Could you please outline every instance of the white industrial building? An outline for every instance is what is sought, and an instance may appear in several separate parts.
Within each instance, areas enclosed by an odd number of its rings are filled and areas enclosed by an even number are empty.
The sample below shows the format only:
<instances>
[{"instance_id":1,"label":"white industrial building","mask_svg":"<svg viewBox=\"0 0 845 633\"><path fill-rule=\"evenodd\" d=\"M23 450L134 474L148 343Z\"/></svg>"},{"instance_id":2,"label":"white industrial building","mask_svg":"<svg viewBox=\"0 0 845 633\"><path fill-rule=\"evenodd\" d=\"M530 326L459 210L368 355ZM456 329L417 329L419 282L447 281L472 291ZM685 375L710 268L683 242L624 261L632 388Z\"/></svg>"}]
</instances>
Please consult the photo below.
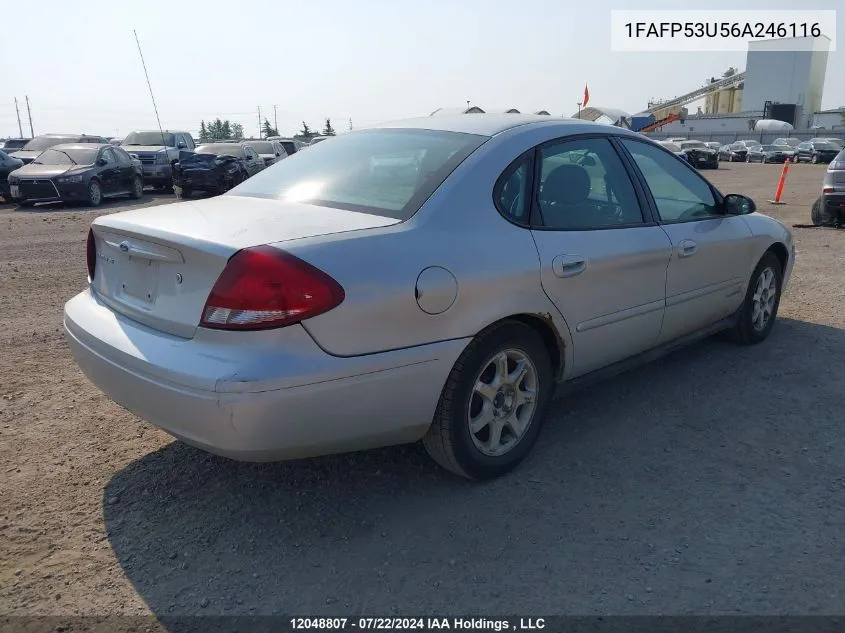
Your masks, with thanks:
<instances>
[{"instance_id":1,"label":"white industrial building","mask_svg":"<svg viewBox=\"0 0 845 633\"><path fill-rule=\"evenodd\" d=\"M762 119L777 119L793 125L796 130L825 129L844 130L840 109L825 111L821 110L831 40L823 35L817 38L787 38L749 42L745 70L719 79L712 79L701 88L668 101L655 103L646 111L634 116L634 129L642 129L647 116L651 116L655 122L646 131L662 136L667 135L741 133L753 130L756 122ZM684 107L703 98L706 106L696 114L687 114Z\"/></svg>"}]
</instances>

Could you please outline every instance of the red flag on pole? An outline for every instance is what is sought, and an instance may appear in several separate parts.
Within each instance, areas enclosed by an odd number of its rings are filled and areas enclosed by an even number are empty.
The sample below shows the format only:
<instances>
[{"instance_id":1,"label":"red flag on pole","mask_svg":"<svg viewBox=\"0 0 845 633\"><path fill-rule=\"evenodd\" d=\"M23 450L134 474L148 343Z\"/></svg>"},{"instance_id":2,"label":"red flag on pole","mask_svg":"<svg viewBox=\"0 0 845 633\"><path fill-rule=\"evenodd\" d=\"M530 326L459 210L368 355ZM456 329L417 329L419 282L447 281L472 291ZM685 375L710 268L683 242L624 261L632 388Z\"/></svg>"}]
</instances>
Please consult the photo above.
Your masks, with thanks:
<instances>
[{"instance_id":1,"label":"red flag on pole","mask_svg":"<svg viewBox=\"0 0 845 633\"><path fill-rule=\"evenodd\" d=\"M587 105L589 100L589 91L587 86L585 83L584 95L582 104L585 109Z\"/></svg>"}]
</instances>

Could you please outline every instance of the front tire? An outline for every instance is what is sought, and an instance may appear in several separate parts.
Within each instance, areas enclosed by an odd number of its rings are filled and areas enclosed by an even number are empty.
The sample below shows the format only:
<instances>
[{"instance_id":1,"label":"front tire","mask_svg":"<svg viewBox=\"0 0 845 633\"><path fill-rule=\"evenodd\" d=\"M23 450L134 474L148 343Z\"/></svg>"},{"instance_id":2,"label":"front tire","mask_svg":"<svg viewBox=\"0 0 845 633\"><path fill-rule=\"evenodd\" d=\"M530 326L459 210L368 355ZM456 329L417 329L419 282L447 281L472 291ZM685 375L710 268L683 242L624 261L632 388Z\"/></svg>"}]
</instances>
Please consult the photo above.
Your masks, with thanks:
<instances>
[{"instance_id":1,"label":"front tire","mask_svg":"<svg viewBox=\"0 0 845 633\"><path fill-rule=\"evenodd\" d=\"M744 302L740 310L738 322L732 331L733 339L738 343L746 345L753 345L764 341L769 335L775 322L781 296L783 272L781 264L777 257L770 251L763 256L752 274Z\"/></svg>"},{"instance_id":2,"label":"front tire","mask_svg":"<svg viewBox=\"0 0 845 633\"><path fill-rule=\"evenodd\" d=\"M817 155L813 155L811 158L810 162L813 164L818 164L819 160Z\"/></svg>"},{"instance_id":3,"label":"front tire","mask_svg":"<svg viewBox=\"0 0 845 633\"><path fill-rule=\"evenodd\" d=\"M518 321L505 321L482 332L470 343L458 359L448 377L440 398L431 427L422 441L427 451L438 464L456 474L471 479L482 480L501 476L514 468L527 456L537 439L553 387L553 375L548 351L542 339L535 330Z\"/></svg>"},{"instance_id":4,"label":"front tire","mask_svg":"<svg viewBox=\"0 0 845 633\"><path fill-rule=\"evenodd\" d=\"M98 180L92 180L88 186L88 192L87 201L89 206L98 207L102 202L103 199L101 186Z\"/></svg>"}]
</instances>

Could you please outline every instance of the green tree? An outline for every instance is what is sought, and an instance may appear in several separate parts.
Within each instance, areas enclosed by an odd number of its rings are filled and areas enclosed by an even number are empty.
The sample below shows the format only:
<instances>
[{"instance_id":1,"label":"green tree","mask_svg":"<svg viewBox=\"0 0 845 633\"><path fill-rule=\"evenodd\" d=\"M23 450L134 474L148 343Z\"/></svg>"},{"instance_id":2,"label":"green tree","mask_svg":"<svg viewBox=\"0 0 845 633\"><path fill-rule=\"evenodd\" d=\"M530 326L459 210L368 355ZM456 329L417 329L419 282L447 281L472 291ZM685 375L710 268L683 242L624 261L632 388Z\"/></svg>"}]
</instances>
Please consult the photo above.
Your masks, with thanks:
<instances>
[{"instance_id":1,"label":"green tree","mask_svg":"<svg viewBox=\"0 0 845 633\"><path fill-rule=\"evenodd\" d=\"M316 135L307 124L304 120L302 123L302 129L299 134L302 137L307 138L311 138Z\"/></svg>"},{"instance_id":2,"label":"green tree","mask_svg":"<svg viewBox=\"0 0 845 633\"><path fill-rule=\"evenodd\" d=\"M322 132L323 136L332 136L337 135L331 123L330 118L327 118L326 121L325 126Z\"/></svg>"},{"instance_id":3,"label":"green tree","mask_svg":"<svg viewBox=\"0 0 845 633\"><path fill-rule=\"evenodd\" d=\"M272 126L267 118L265 118L262 127L262 133L265 139L272 136L278 136L278 131L274 128Z\"/></svg>"},{"instance_id":4,"label":"green tree","mask_svg":"<svg viewBox=\"0 0 845 633\"><path fill-rule=\"evenodd\" d=\"M199 133L199 140L204 143L208 138L208 131L204 120L202 120Z\"/></svg>"},{"instance_id":5,"label":"green tree","mask_svg":"<svg viewBox=\"0 0 845 633\"><path fill-rule=\"evenodd\" d=\"M209 123L207 127L208 139L210 141L215 141L224 140L223 131L223 124L222 120L218 117L213 121Z\"/></svg>"},{"instance_id":6,"label":"green tree","mask_svg":"<svg viewBox=\"0 0 845 633\"><path fill-rule=\"evenodd\" d=\"M221 133L222 133L222 140L230 140L232 137L231 123L228 119L223 122Z\"/></svg>"},{"instance_id":7,"label":"green tree","mask_svg":"<svg viewBox=\"0 0 845 633\"><path fill-rule=\"evenodd\" d=\"M244 139L244 128L242 124L238 123L232 123L231 125L232 137L235 139Z\"/></svg>"}]
</instances>

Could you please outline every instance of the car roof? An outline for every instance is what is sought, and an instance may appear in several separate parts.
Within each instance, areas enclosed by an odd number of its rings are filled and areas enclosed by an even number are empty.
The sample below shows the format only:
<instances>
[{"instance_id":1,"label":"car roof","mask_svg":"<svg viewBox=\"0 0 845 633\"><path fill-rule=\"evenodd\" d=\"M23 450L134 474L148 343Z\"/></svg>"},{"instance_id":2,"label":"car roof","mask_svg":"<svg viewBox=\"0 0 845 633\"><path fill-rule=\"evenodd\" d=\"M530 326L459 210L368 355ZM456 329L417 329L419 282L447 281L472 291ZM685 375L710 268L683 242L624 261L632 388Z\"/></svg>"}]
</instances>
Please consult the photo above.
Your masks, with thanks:
<instances>
[{"instance_id":1,"label":"car roof","mask_svg":"<svg viewBox=\"0 0 845 633\"><path fill-rule=\"evenodd\" d=\"M69 150L74 149L72 150L90 149L94 148L98 149L104 147L115 147L110 144L94 143L67 143L54 146L49 149Z\"/></svg>"},{"instance_id":2,"label":"car roof","mask_svg":"<svg viewBox=\"0 0 845 633\"><path fill-rule=\"evenodd\" d=\"M597 126L623 132L625 129L588 121L563 117L551 117L546 115L512 114L505 113L499 114L463 114L423 117L388 122L360 129L419 129L443 131L492 136L514 128L529 125L557 125L571 127L571 133L594 131Z\"/></svg>"}]
</instances>

